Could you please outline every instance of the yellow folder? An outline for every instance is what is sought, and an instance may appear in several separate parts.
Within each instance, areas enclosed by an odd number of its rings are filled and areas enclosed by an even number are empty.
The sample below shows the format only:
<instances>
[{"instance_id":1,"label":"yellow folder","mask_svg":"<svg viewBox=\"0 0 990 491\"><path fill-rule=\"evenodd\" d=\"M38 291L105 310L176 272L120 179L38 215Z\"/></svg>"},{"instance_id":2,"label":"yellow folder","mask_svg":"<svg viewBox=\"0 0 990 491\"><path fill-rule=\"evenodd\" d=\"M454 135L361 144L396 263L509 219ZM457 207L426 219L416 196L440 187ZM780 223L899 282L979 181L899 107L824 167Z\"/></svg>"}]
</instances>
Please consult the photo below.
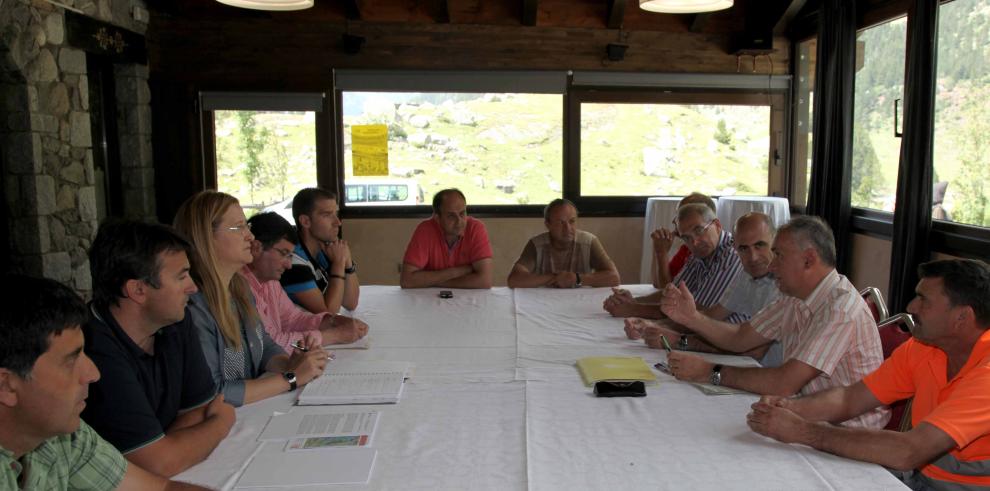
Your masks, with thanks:
<instances>
[{"instance_id":1,"label":"yellow folder","mask_svg":"<svg viewBox=\"0 0 990 491\"><path fill-rule=\"evenodd\" d=\"M576 364L585 384L590 387L595 383L602 380L615 381L645 381L648 385L656 382L656 376L642 358L636 357L586 357L578 360Z\"/></svg>"}]
</instances>

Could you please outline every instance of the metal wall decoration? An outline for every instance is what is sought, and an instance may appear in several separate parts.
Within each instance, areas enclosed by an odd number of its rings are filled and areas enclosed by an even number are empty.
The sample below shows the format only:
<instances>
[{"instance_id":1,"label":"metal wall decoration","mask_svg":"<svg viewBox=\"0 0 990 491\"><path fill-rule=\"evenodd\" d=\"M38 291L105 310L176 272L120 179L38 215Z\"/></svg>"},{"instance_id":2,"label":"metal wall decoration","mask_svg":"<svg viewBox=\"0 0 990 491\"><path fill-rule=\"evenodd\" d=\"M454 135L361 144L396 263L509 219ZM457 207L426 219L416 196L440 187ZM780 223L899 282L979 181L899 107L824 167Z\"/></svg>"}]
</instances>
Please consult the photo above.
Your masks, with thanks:
<instances>
[{"instance_id":1,"label":"metal wall decoration","mask_svg":"<svg viewBox=\"0 0 990 491\"><path fill-rule=\"evenodd\" d=\"M65 20L67 41L70 46L92 53L108 57L113 63L130 63L147 64L147 55L145 39L142 35L111 24L99 21L70 11L65 11Z\"/></svg>"}]
</instances>

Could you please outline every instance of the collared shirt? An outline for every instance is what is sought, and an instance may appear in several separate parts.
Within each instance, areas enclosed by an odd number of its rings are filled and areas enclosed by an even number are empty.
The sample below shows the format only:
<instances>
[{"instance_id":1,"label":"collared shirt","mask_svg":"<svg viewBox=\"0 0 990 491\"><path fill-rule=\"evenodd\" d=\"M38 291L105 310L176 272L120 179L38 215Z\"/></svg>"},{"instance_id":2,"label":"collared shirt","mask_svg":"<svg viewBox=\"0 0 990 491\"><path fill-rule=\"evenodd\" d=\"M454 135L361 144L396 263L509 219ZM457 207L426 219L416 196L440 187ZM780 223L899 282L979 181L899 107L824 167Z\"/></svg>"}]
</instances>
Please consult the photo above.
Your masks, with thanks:
<instances>
[{"instance_id":1,"label":"collared shirt","mask_svg":"<svg viewBox=\"0 0 990 491\"><path fill-rule=\"evenodd\" d=\"M597 237L590 233L582 230L577 230L571 247L562 259L557 259L559 255L555 254L551 242L550 234L546 232L533 237L526 245L517 262L535 274L554 274L565 271L585 274L605 268L610 261Z\"/></svg>"},{"instance_id":2,"label":"collared shirt","mask_svg":"<svg viewBox=\"0 0 990 491\"><path fill-rule=\"evenodd\" d=\"M91 306L91 318L83 328L86 352L100 371L100 379L89 386L89 396L82 417L103 437L123 453L134 451L160 439L179 414L211 402L217 391L210 375L195 328L192 324L188 310L183 321L161 328L154 336L154 354L149 354L137 345L119 325L109 310Z\"/></svg>"},{"instance_id":3,"label":"collared shirt","mask_svg":"<svg viewBox=\"0 0 990 491\"><path fill-rule=\"evenodd\" d=\"M432 271L448 269L453 267L469 265L477 261L492 257L493 255L486 229L482 222L472 217L467 217L467 221L463 235L452 247L448 245L442 229L435 219L431 218L420 222L416 228L408 244L402 261L423 270Z\"/></svg>"},{"instance_id":4,"label":"collared shirt","mask_svg":"<svg viewBox=\"0 0 990 491\"><path fill-rule=\"evenodd\" d=\"M123 480L128 464L122 455L83 421L78 430L70 434L56 436L41 443L38 447L24 455L19 460L15 460L11 451L0 447L0 489L7 490L23 489L28 490L65 490L69 489L108 490L117 488ZM22 488L18 482L22 472L27 472Z\"/></svg>"},{"instance_id":5,"label":"collared shirt","mask_svg":"<svg viewBox=\"0 0 990 491\"><path fill-rule=\"evenodd\" d=\"M325 292L329 283L331 264L329 259L322 250L318 250L315 257L311 256L301 242L294 248L291 260L292 266L284 272L279 281L291 299L296 303L296 294L313 289L318 289L321 293Z\"/></svg>"},{"instance_id":6,"label":"collared shirt","mask_svg":"<svg viewBox=\"0 0 990 491\"><path fill-rule=\"evenodd\" d=\"M880 366L883 359L882 348L876 324L866 304L851 283L833 269L820 282L805 300L786 295L757 313L749 322L756 331L765 338L779 340L782 344L784 360L796 359L822 372L800 389L800 394L807 395L832 387L851 385ZM889 411L884 406L843 423L843 425L882 428L889 418Z\"/></svg>"},{"instance_id":7,"label":"collared shirt","mask_svg":"<svg viewBox=\"0 0 990 491\"><path fill-rule=\"evenodd\" d=\"M322 343L320 326L324 318L334 316L328 312L314 314L304 310L293 303L277 280L266 281L262 284L247 265L239 272L247 281L255 297L256 307L265 329L272 339L287 352L291 351L291 345L302 339L307 332Z\"/></svg>"},{"instance_id":8,"label":"collared shirt","mask_svg":"<svg viewBox=\"0 0 990 491\"><path fill-rule=\"evenodd\" d=\"M196 327L204 355L214 383L219 386L225 401L236 407L244 405L245 389L245 381L254 379L265 373L265 368L274 356L285 354L284 350L275 343L265 330L260 319L246 326L246 314L239 311L241 339L241 347L238 351L227 345L217 323L210 310L201 290L190 297L187 317L191 317L193 323Z\"/></svg>"},{"instance_id":9,"label":"collared shirt","mask_svg":"<svg viewBox=\"0 0 990 491\"><path fill-rule=\"evenodd\" d=\"M912 425L916 427L923 422L931 424L949 435L957 446L920 470L928 485L938 489L959 489L963 487L990 487L990 329L979 338L962 369L950 380L946 380L947 356L941 349L921 343L912 338L903 344L874 372L864 378L863 382L879 401L886 404L913 397L911 413Z\"/></svg>"},{"instance_id":10,"label":"collared shirt","mask_svg":"<svg viewBox=\"0 0 990 491\"><path fill-rule=\"evenodd\" d=\"M744 269L726 290L722 298L718 303L727 310L739 314L743 322L749 319L765 307L782 297L775 278L771 273L759 278L753 278ZM759 362L765 367L777 367L783 363L783 356L781 344L775 340Z\"/></svg>"},{"instance_id":11,"label":"collared shirt","mask_svg":"<svg viewBox=\"0 0 990 491\"><path fill-rule=\"evenodd\" d=\"M733 249L733 239L731 234L723 230L720 234L719 241L712 255L704 259L691 255L683 268L672 281L676 286L683 280L694 297L697 308L708 308L716 304L723 296L728 287L739 274L744 274L739 258ZM742 322L743 318L738 313L734 312L724 321L735 324Z\"/></svg>"}]
</instances>

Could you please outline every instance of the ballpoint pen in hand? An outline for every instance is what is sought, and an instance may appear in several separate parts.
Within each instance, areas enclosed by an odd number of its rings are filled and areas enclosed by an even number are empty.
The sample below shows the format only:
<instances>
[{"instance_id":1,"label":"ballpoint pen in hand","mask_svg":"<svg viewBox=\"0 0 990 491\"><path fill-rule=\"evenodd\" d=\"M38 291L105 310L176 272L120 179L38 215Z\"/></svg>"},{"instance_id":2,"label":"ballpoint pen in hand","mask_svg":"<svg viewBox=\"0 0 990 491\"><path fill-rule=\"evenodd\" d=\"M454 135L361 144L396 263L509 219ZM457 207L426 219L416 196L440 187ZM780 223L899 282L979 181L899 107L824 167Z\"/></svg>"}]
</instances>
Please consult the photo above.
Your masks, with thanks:
<instances>
[{"instance_id":1,"label":"ballpoint pen in hand","mask_svg":"<svg viewBox=\"0 0 990 491\"><path fill-rule=\"evenodd\" d=\"M668 354L672 352L672 349L669 343L666 339L664 335L660 335L660 339L663 346L665 350Z\"/></svg>"},{"instance_id":2,"label":"ballpoint pen in hand","mask_svg":"<svg viewBox=\"0 0 990 491\"><path fill-rule=\"evenodd\" d=\"M300 351L301 352L305 353L309 351L309 348L307 348L303 346L297 341L297 342L291 344L292 348Z\"/></svg>"}]
</instances>

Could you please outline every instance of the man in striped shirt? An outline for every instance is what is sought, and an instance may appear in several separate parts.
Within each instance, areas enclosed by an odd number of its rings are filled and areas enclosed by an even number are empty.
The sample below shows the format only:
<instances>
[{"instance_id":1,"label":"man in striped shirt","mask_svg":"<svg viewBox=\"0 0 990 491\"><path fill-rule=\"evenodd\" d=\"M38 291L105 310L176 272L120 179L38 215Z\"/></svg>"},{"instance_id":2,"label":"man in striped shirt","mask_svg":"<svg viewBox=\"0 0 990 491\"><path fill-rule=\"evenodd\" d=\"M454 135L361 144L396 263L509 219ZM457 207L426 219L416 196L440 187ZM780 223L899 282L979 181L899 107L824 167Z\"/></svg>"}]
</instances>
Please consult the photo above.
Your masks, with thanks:
<instances>
[{"instance_id":1,"label":"man in striped shirt","mask_svg":"<svg viewBox=\"0 0 990 491\"><path fill-rule=\"evenodd\" d=\"M682 284L668 287L661 303L662 311L676 322L695 332L717 347L731 352L746 352L777 340L782 343L784 364L777 368L731 367L711 363L696 355L680 352L671 353L668 361L671 371L678 379L734 387L758 394L788 396L795 394L807 395L832 387L852 384L877 368L883 360L881 344L875 322L867 306L851 283L835 270L835 248L833 235L827 224L817 217L802 216L794 219L780 229L774 241L773 249L775 256L770 266L784 297L763 309L739 327L708 318L698 312L691 292ZM890 416L885 406L846 421L846 425L882 428Z\"/></svg>"},{"instance_id":2,"label":"man in striped shirt","mask_svg":"<svg viewBox=\"0 0 990 491\"><path fill-rule=\"evenodd\" d=\"M990 488L990 355L990 265L979 260L953 259L920 264L916 296L906 307L915 320L911 339L902 344L877 370L855 384L830 389L806 398L790 399L768 396L753 405L746 421L754 431L788 443L799 443L845 457L879 464L894 470L913 489L957 490ZM841 428L819 422L840 420L883 404L913 397L910 430L902 432Z\"/></svg>"},{"instance_id":3,"label":"man in striped shirt","mask_svg":"<svg viewBox=\"0 0 990 491\"><path fill-rule=\"evenodd\" d=\"M713 211L704 204L692 203L679 208L676 222L677 234L692 252L686 264L674 279L673 284L684 283L700 307L707 308L715 305L722 297L727 288L742 271L742 264L733 247L733 235L723 229ZM618 317L636 317L656 319L665 317L658 306L663 290L648 296L634 299L628 291L616 289L614 294L605 301L603 307L612 315ZM746 319L733 311L724 319L728 322L737 323Z\"/></svg>"}]
</instances>

